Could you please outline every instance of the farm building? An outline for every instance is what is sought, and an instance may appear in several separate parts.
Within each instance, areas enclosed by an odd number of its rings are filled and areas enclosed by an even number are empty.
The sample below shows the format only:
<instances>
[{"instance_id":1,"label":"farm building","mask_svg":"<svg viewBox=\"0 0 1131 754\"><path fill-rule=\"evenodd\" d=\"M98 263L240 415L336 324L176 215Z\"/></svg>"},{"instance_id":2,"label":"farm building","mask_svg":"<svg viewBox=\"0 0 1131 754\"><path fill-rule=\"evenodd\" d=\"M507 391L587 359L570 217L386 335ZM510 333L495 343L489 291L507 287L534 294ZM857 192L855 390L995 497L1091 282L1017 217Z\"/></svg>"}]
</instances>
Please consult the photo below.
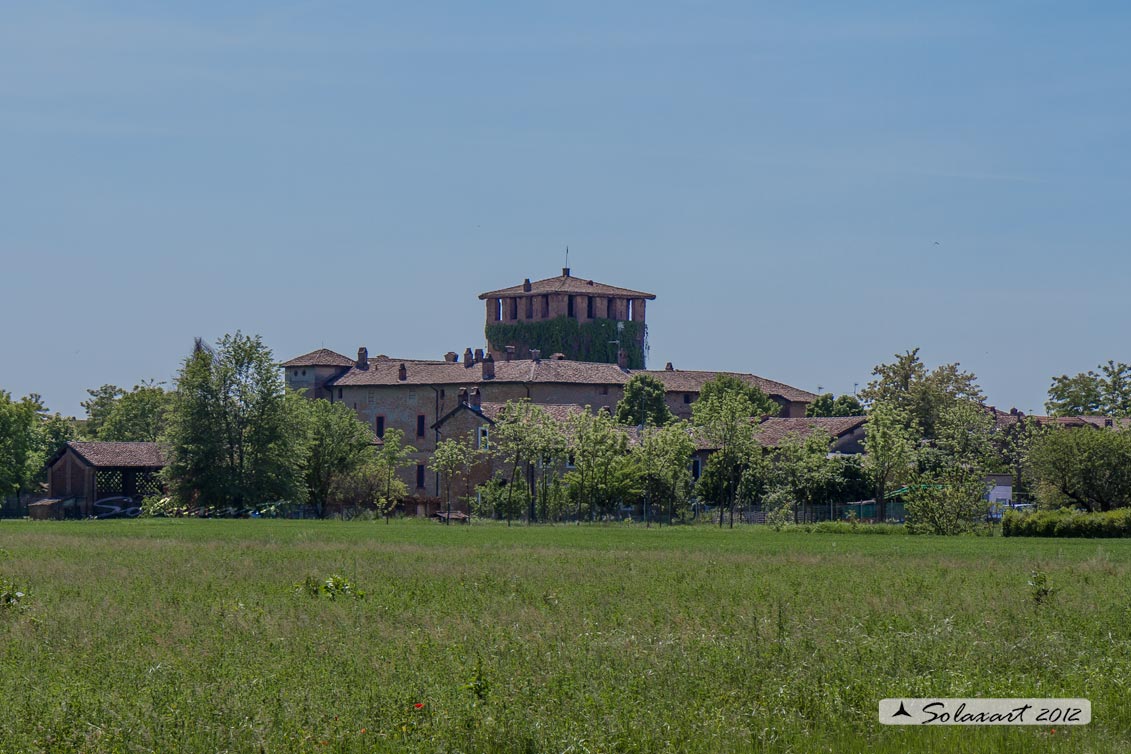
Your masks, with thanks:
<instances>
[{"instance_id":1,"label":"farm building","mask_svg":"<svg viewBox=\"0 0 1131 754\"><path fill-rule=\"evenodd\" d=\"M161 492L161 485L157 475L164 466L164 456L158 444L150 442L82 442L72 441L63 446L48 463L48 493L51 500L59 503L59 507L69 514L84 517L99 514L99 504L110 499L128 498L138 504L143 497Z\"/></svg>"}]
</instances>

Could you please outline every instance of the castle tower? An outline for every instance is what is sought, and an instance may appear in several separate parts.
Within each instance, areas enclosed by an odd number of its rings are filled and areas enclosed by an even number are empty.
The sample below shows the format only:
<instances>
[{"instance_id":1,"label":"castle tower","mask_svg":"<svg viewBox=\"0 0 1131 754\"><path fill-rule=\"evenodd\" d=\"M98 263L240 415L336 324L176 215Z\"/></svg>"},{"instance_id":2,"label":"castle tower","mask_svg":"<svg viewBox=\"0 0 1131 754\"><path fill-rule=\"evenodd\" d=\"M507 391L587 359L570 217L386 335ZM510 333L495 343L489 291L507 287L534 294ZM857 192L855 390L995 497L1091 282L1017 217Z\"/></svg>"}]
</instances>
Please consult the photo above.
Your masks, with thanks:
<instances>
[{"instance_id":1,"label":"castle tower","mask_svg":"<svg viewBox=\"0 0 1131 754\"><path fill-rule=\"evenodd\" d=\"M548 357L559 352L569 359L617 364L620 350L626 352L629 368L644 368L646 344L646 302L656 298L654 294L626 289L572 276L569 268L563 268L561 276L532 282L528 278L520 285L480 294L478 299L486 301L486 334L489 351L497 361L511 358L526 359L533 349Z\"/></svg>"}]
</instances>

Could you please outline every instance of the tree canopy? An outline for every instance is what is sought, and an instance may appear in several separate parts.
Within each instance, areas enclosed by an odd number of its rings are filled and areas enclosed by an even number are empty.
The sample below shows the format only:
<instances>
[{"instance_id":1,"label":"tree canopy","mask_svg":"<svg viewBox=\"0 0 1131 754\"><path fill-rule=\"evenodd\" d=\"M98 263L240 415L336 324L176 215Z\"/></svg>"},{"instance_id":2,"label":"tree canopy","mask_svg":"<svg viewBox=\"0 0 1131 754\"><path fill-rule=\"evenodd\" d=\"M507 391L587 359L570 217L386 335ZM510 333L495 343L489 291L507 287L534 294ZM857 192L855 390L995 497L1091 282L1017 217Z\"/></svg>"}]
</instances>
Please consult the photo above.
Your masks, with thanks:
<instances>
[{"instance_id":1,"label":"tree canopy","mask_svg":"<svg viewBox=\"0 0 1131 754\"><path fill-rule=\"evenodd\" d=\"M958 363L944 364L929 371L919 357L919 348L901 354L897 354L894 362L878 365L872 370L874 378L861 393L861 397L869 403L882 402L902 412L915 423L924 438L933 440L940 415L957 401L966 401L981 404L985 399L974 374L962 371Z\"/></svg>"},{"instance_id":2,"label":"tree canopy","mask_svg":"<svg viewBox=\"0 0 1131 754\"><path fill-rule=\"evenodd\" d=\"M639 373L631 377L625 385L623 397L616 406L615 418L618 424L633 426L647 425L652 426L662 426L673 420L674 416L666 404L664 385L658 379L647 374Z\"/></svg>"},{"instance_id":3,"label":"tree canopy","mask_svg":"<svg viewBox=\"0 0 1131 754\"><path fill-rule=\"evenodd\" d=\"M725 373L720 373L702 386L697 402L708 401L717 396L727 393L731 393L742 396L749 404L749 416L761 416L765 415L776 416L780 414L781 410L780 406L756 385L746 382L736 375Z\"/></svg>"},{"instance_id":4,"label":"tree canopy","mask_svg":"<svg viewBox=\"0 0 1131 754\"><path fill-rule=\"evenodd\" d=\"M249 337L238 332L219 339L214 351L199 344L184 362L176 381L176 392L170 408L167 432L168 460L164 473L172 491L182 502L209 507L248 507L275 501L301 501L305 496L304 478L306 457L305 408L299 395L286 392L282 377L269 351L259 336Z\"/></svg>"},{"instance_id":5,"label":"tree canopy","mask_svg":"<svg viewBox=\"0 0 1131 754\"><path fill-rule=\"evenodd\" d=\"M806 416L813 417L839 417L862 416L866 413L861 403L855 396L844 394L836 397L832 392L821 394L807 406Z\"/></svg>"},{"instance_id":6,"label":"tree canopy","mask_svg":"<svg viewBox=\"0 0 1131 754\"><path fill-rule=\"evenodd\" d=\"M1099 415L1121 417L1131 416L1131 365L1110 360L1105 364L1099 365L1099 372L1091 370L1071 376L1065 375L1054 377L1048 392L1049 399L1044 406L1051 416Z\"/></svg>"}]
</instances>

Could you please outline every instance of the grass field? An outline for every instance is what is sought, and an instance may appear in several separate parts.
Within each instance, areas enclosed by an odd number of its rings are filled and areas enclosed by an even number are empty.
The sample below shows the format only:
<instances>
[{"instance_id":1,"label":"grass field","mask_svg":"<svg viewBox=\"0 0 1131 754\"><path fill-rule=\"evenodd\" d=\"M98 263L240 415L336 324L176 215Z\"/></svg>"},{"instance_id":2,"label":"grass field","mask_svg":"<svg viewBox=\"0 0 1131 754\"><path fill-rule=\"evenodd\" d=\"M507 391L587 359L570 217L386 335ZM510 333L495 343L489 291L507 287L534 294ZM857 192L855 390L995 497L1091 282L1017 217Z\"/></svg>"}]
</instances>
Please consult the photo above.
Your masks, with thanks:
<instances>
[{"instance_id":1,"label":"grass field","mask_svg":"<svg viewBox=\"0 0 1131 754\"><path fill-rule=\"evenodd\" d=\"M19 608L0 609L0 752L648 751L949 752L1131 752L1131 542L776 533L768 529L450 526L421 522L353 522L139 520L112 522L0 522L0 574L28 591ZM888 696L1088 697L1093 705L1093 724L1077 728L892 728L876 723L877 701ZM335 574L346 576L365 598L312 596L294 584ZM1035 569L1047 574L1055 593L1039 603L1027 582Z\"/></svg>"}]
</instances>

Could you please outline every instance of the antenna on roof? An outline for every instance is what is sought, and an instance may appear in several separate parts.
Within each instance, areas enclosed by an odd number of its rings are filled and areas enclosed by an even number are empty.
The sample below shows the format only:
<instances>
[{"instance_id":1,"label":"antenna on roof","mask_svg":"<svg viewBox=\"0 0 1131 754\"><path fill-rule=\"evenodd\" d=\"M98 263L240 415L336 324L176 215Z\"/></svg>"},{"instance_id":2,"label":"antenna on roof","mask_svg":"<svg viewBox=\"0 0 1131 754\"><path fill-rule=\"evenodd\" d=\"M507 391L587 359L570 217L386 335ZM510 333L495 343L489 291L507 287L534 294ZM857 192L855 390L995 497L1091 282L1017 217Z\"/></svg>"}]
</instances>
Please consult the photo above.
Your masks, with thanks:
<instances>
[{"instance_id":1,"label":"antenna on roof","mask_svg":"<svg viewBox=\"0 0 1131 754\"><path fill-rule=\"evenodd\" d=\"M565 252L565 267L569 269L569 248L567 244Z\"/></svg>"}]
</instances>

